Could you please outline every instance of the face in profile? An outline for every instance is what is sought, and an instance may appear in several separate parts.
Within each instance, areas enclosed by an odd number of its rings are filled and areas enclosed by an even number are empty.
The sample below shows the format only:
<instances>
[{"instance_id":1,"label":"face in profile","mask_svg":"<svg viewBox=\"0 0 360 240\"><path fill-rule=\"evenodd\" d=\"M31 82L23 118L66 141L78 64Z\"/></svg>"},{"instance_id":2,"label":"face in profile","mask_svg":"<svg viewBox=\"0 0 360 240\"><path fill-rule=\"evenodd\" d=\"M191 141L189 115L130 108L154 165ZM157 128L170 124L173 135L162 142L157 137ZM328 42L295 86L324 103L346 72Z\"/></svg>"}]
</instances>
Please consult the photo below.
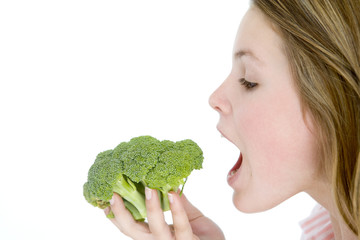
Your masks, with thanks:
<instances>
[{"instance_id":1,"label":"face in profile","mask_svg":"<svg viewBox=\"0 0 360 240\"><path fill-rule=\"evenodd\" d=\"M319 163L318 148L312 129L312 121L308 114L304 114L302 110L300 100L290 69L289 62L283 49L283 41L272 25L257 7L252 7L248 11L240 24L234 44L232 69L228 77L211 96L209 101L211 106L219 112L220 118L217 128L228 140L237 146L241 153L238 160L234 159L236 163L229 173L228 182L234 191L233 200L236 207L242 212L256 212L266 210L275 206L299 192L315 187Z\"/></svg>"}]
</instances>

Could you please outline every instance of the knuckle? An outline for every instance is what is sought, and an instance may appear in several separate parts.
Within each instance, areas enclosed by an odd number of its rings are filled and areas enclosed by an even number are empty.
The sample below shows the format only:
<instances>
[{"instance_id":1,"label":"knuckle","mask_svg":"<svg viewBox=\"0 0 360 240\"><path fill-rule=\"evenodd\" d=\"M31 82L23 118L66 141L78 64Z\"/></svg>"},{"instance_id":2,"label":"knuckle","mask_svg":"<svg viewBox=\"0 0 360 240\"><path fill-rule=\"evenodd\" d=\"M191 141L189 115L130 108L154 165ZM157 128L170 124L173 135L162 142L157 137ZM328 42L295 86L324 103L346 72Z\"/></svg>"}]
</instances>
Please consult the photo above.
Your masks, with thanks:
<instances>
[{"instance_id":1,"label":"knuckle","mask_svg":"<svg viewBox=\"0 0 360 240\"><path fill-rule=\"evenodd\" d=\"M162 236L165 233L169 232L169 226L164 222L160 221L155 224L152 224L151 226L151 230L154 235Z\"/></svg>"},{"instance_id":2,"label":"knuckle","mask_svg":"<svg viewBox=\"0 0 360 240\"><path fill-rule=\"evenodd\" d=\"M125 235L129 237L131 237L131 236L134 232L131 227L123 224L120 224L118 227L121 232Z\"/></svg>"},{"instance_id":3,"label":"knuckle","mask_svg":"<svg viewBox=\"0 0 360 240\"><path fill-rule=\"evenodd\" d=\"M189 229L189 225L184 223L180 223L176 225L175 230L179 232L187 232Z\"/></svg>"}]
</instances>

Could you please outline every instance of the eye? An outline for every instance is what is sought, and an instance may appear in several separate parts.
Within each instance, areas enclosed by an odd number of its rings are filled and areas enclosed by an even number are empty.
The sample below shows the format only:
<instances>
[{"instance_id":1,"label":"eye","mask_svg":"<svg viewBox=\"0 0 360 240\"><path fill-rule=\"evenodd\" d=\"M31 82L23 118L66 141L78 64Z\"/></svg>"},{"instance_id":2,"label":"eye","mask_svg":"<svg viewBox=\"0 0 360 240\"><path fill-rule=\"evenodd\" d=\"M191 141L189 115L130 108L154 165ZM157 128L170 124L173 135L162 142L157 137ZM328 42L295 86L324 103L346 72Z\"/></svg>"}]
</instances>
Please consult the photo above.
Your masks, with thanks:
<instances>
[{"instance_id":1,"label":"eye","mask_svg":"<svg viewBox=\"0 0 360 240\"><path fill-rule=\"evenodd\" d=\"M242 85L247 89L251 89L257 86L258 84L256 83L247 81L245 78L241 78L239 81L241 84Z\"/></svg>"}]
</instances>

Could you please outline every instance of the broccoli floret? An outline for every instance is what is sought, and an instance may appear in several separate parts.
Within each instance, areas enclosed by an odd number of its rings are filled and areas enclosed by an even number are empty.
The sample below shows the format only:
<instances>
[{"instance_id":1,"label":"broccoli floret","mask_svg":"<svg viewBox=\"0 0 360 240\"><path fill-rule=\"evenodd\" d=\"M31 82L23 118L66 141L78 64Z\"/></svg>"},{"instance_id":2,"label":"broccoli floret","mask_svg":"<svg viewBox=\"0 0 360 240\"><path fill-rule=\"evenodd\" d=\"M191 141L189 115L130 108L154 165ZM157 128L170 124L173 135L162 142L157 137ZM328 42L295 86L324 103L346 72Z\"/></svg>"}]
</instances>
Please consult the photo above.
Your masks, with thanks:
<instances>
[{"instance_id":1,"label":"broccoli floret","mask_svg":"<svg viewBox=\"0 0 360 240\"><path fill-rule=\"evenodd\" d=\"M170 191L176 191L185 184L187 178L194 169L202 169L203 153L199 146L193 141L188 139L183 141L173 142L168 140L160 141L150 136L141 136L132 139L128 142L122 142L112 150L105 151L98 154L93 164L89 169L87 182L83 185L83 193L86 200L91 204L102 209L110 206L109 202L114 192L118 193L123 199L126 207L137 221L144 221L146 217L145 196L145 187L157 189L163 211L169 210L169 202L167 193ZM114 217L111 211L107 217Z\"/></svg>"}]
</instances>

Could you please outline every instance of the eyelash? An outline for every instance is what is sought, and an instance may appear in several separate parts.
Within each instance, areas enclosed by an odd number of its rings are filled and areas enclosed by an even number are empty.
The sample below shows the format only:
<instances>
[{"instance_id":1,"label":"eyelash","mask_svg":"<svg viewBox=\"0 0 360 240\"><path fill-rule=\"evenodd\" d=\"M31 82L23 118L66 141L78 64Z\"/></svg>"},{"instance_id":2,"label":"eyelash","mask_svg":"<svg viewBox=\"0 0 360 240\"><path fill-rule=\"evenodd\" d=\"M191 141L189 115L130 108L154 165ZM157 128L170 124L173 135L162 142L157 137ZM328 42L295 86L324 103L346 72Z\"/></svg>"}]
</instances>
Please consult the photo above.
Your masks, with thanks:
<instances>
[{"instance_id":1,"label":"eyelash","mask_svg":"<svg viewBox=\"0 0 360 240\"><path fill-rule=\"evenodd\" d=\"M239 81L241 84L242 85L247 89L249 90L257 86L259 84L251 82L250 82L245 79L246 78L241 78Z\"/></svg>"}]
</instances>

